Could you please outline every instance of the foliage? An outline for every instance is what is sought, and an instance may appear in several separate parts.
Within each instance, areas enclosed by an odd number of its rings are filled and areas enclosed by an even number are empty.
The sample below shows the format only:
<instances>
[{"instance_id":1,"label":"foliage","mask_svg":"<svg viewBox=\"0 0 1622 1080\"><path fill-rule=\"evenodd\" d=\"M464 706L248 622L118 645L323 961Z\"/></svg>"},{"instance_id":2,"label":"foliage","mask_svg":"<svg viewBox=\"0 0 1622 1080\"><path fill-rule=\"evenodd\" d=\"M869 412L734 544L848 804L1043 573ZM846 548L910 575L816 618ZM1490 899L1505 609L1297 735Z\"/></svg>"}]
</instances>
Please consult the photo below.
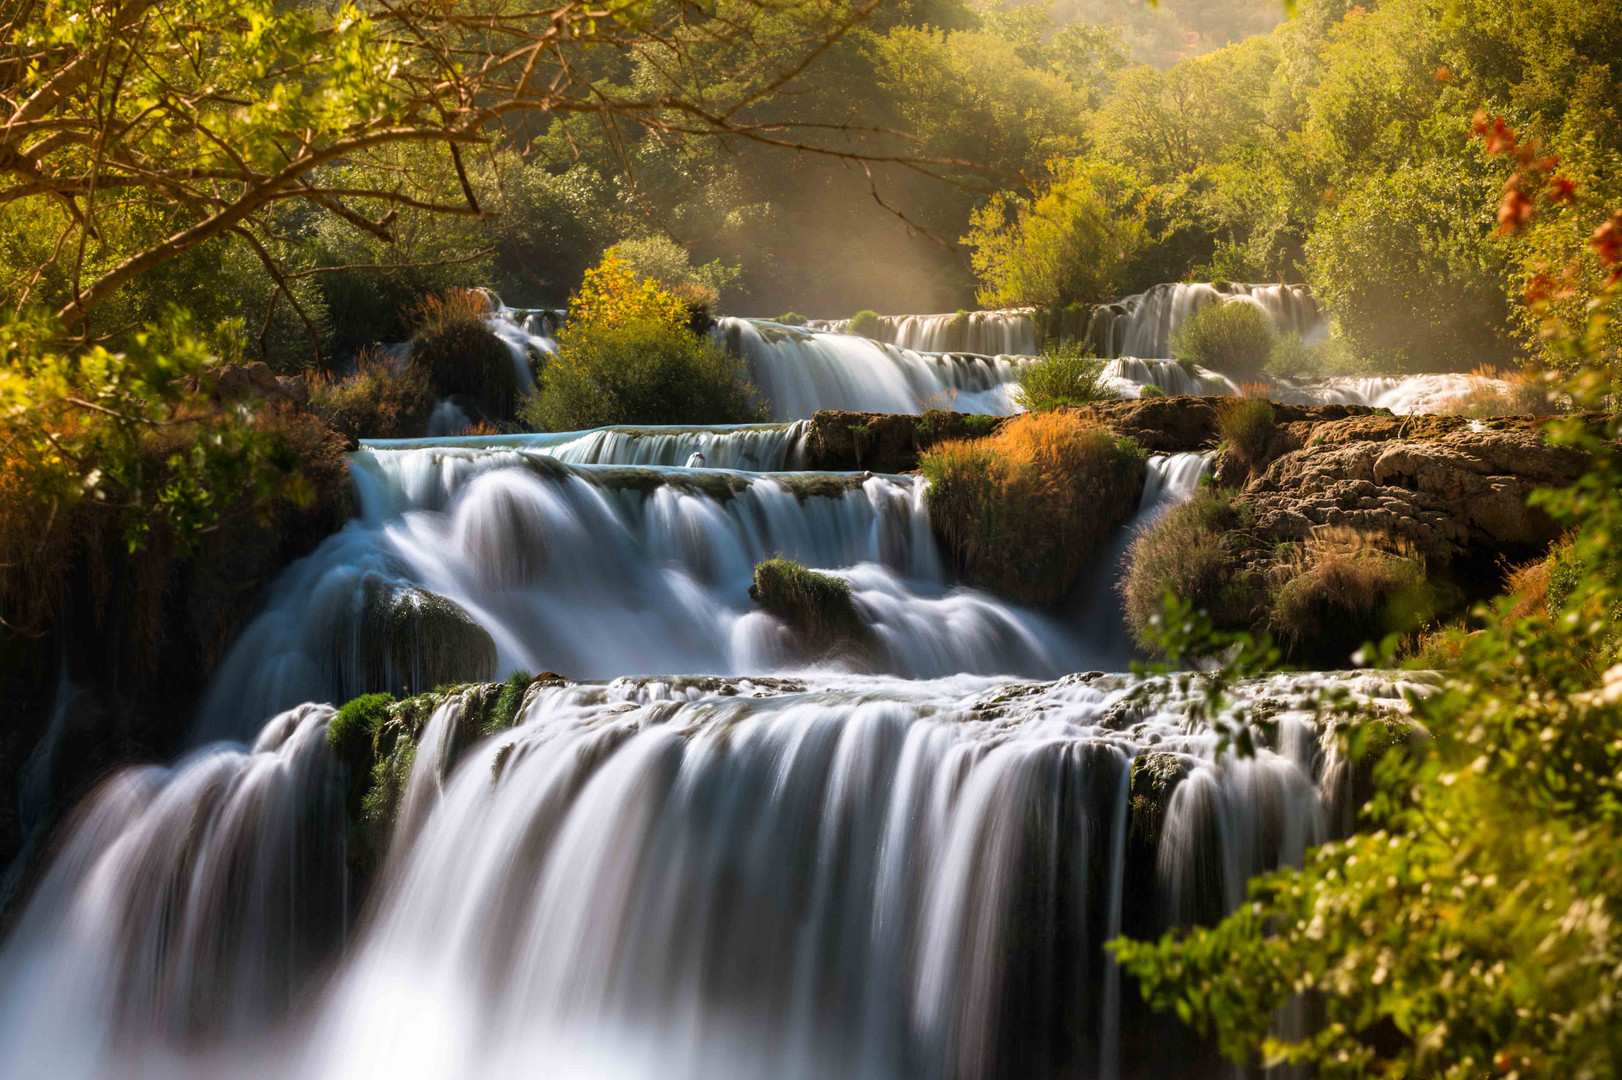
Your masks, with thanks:
<instances>
[{"instance_id":1,"label":"foliage","mask_svg":"<svg viewBox=\"0 0 1622 1080\"><path fill-rule=\"evenodd\" d=\"M502 685L482 724L483 732L489 734L507 729L514 724L522 706L524 697L534 678L527 672L519 671L513 673Z\"/></svg>"},{"instance_id":2,"label":"foliage","mask_svg":"<svg viewBox=\"0 0 1622 1080\"><path fill-rule=\"evenodd\" d=\"M473 399L492 416L501 420L513 417L519 384L511 350L485 323L488 301L483 293L466 288L426 297L418 309L417 328L412 341L411 360L428 372L437 396L464 395Z\"/></svg>"},{"instance_id":3,"label":"foliage","mask_svg":"<svg viewBox=\"0 0 1622 1080\"><path fill-rule=\"evenodd\" d=\"M971 263L983 284L976 295L983 306L1001 307L1031 304L1046 307L1103 301L1120 293L1131 263L1148 238L1140 213L1134 206L1138 189L1136 179L1126 170L1069 163L1061 165L1047 190L1030 202L1000 194L974 213L962 242L972 248Z\"/></svg>"},{"instance_id":4,"label":"foliage","mask_svg":"<svg viewBox=\"0 0 1622 1080\"><path fill-rule=\"evenodd\" d=\"M1152 647L1165 600L1169 595L1207 612L1223 612L1238 602L1243 589L1235 579L1234 556L1244 531L1251 523L1250 511L1229 493L1204 486L1188 501L1170 509L1133 541L1129 553L1129 571L1119 584L1128 624L1140 645Z\"/></svg>"},{"instance_id":5,"label":"foliage","mask_svg":"<svg viewBox=\"0 0 1622 1080\"><path fill-rule=\"evenodd\" d=\"M392 695L385 693L373 693L360 696L347 702L338 709L327 725L327 737L335 755L361 777L368 777L377 733L389 717L389 707L395 700Z\"/></svg>"},{"instance_id":6,"label":"foliage","mask_svg":"<svg viewBox=\"0 0 1622 1080\"><path fill-rule=\"evenodd\" d=\"M984 439L944 441L920 455L920 470L929 482L930 520L968 577L1021 599L1047 604L1055 602L1071 587L1097 544L1135 506L1143 480L1146 456L1139 446L1067 412L1023 413Z\"/></svg>"},{"instance_id":7,"label":"foliage","mask_svg":"<svg viewBox=\"0 0 1622 1080\"><path fill-rule=\"evenodd\" d=\"M1268 315L1257 305L1242 301L1225 301L1206 305L1185 321L1173 338L1172 349L1175 359L1186 364L1195 364L1238 379L1260 373L1276 342L1277 334Z\"/></svg>"},{"instance_id":8,"label":"foliage","mask_svg":"<svg viewBox=\"0 0 1622 1080\"><path fill-rule=\"evenodd\" d=\"M1104 378L1105 361L1072 354L1078 351L1061 349L1048 352L1039 360L1021 366L1017 385L1010 394L1010 400L1018 407L1034 413L1048 412L1060 407L1082 407L1095 401L1115 398L1119 395Z\"/></svg>"},{"instance_id":9,"label":"foliage","mask_svg":"<svg viewBox=\"0 0 1622 1080\"><path fill-rule=\"evenodd\" d=\"M1532 497L1572 531L1549 569L1544 612L1512 596L1477 613L1483 628L1453 641L1458 654L1439 693L1414 701L1414 717L1431 734L1426 753L1382 761L1364 832L1312 851L1301 869L1284 869L1252 882L1251 899L1216 926L1149 942L1120 942L1116 953L1153 1004L1175 1009L1238 1061L1297 1062L1325 1077L1428 1076L1604 1077L1622 1068L1617 1009L1622 999L1622 871L1614 855L1622 836L1622 678L1610 632L1619 601L1622 470L1617 461L1615 416L1600 424L1558 418L1548 423L1549 438L1587 453L1590 467L1572 486ZM1607 271L1586 327L1572 328L1550 311L1548 345L1574 373L1563 388L1580 408L1597 409L1616 399L1603 326L1622 291L1622 251L1611 245L1603 222L1591 235L1591 250ZM1280 1007L1302 995L1317 1021L1305 1031L1282 1033L1274 1026ZM1540 212L1540 205L1511 183L1502 202L1512 230Z\"/></svg>"},{"instance_id":10,"label":"foliage","mask_svg":"<svg viewBox=\"0 0 1622 1080\"><path fill-rule=\"evenodd\" d=\"M1431 609L1425 567L1414 559L1365 547L1354 551L1326 549L1313 550L1306 565L1279 587L1273 598L1268 624L1284 646L1286 656L1296 663L1324 665L1331 668L1345 667L1351 651L1347 644L1381 640L1389 633L1406 631Z\"/></svg>"},{"instance_id":11,"label":"foliage","mask_svg":"<svg viewBox=\"0 0 1622 1080\"><path fill-rule=\"evenodd\" d=\"M741 275L741 268L723 266L719 259L697 267L692 266L688 251L666 235L650 235L620 241L606 250L603 257L622 261L640 279L656 283L693 306L713 309L727 290L735 286Z\"/></svg>"},{"instance_id":12,"label":"foliage","mask_svg":"<svg viewBox=\"0 0 1622 1080\"><path fill-rule=\"evenodd\" d=\"M520 419L540 431L582 430L610 424L720 424L756 421L765 413L742 360L706 336L692 333L684 324L639 317L625 322L616 318L595 322L571 322L560 337L558 352L549 360L541 387L520 406Z\"/></svg>"},{"instance_id":13,"label":"foliage","mask_svg":"<svg viewBox=\"0 0 1622 1080\"><path fill-rule=\"evenodd\" d=\"M1270 446L1277 429L1274 408L1264 396L1242 396L1224 401L1217 409L1217 427L1230 452L1252 472L1266 464Z\"/></svg>"},{"instance_id":14,"label":"foliage","mask_svg":"<svg viewBox=\"0 0 1622 1080\"><path fill-rule=\"evenodd\" d=\"M686 324L688 313L684 303L655 278L643 276L624 259L609 251L596 267L587 270L578 289L570 298L568 317L570 327L610 330L636 322L645 322L679 326Z\"/></svg>"},{"instance_id":15,"label":"foliage","mask_svg":"<svg viewBox=\"0 0 1622 1080\"><path fill-rule=\"evenodd\" d=\"M325 373L310 376L311 404L331 418L332 422L356 438L385 439L418 437L424 433L437 398L432 378L426 367L412 359L400 364L381 352L369 351L358 358L353 371L340 380Z\"/></svg>"}]
</instances>

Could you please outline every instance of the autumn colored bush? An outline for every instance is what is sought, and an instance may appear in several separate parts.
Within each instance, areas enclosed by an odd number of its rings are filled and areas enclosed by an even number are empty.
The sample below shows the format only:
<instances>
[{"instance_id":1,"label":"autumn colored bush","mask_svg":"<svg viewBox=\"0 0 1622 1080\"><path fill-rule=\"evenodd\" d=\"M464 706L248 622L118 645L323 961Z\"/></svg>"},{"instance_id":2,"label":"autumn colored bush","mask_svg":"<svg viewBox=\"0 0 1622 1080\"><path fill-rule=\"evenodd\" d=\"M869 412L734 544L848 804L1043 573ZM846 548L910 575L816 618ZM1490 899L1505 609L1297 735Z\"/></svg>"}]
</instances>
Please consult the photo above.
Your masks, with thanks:
<instances>
[{"instance_id":1,"label":"autumn colored bush","mask_svg":"<svg viewBox=\"0 0 1622 1080\"><path fill-rule=\"evenodd\" d=\"M515 413L520 382L511 349L489 327L484 319L490 307L486 294L479 290L459 289L427 297L417 309L417 327L412 342L411 359L427 372L435 394L442 398L460 394L474 400L480 410L497 419L510 419Z\"/></svg>"},{"instance_id":2,"label":"autumn colored bush","mask_svg":"<svg viewBox=\"0 0 1622 1080\"><path fill-rule=\"evenodd\" d=\"M1033 603L1052 604L1066 594L1106 533L1134 513L1144 480L1146 455L1138 445L1065 411L1017 416L986 438L947 441L920 455L920 469L930 484L928 498L931 522L967 579Z\"/></svg>"},{"instance_id":3,"label":"autumn colored bush","mask_svg":"<svg viewBox=\"0 0 1622 1080\"><path fill-rule=\"evenodd\" d=\"M1253 524L1251 512L1229 492L1203 487L1188 501L1171 508L1134 540L1128 553L1128 571L1119 584L1127 622L1140 646L1153 647L1157 623L1168 595L1218 615L1222 622L1247 620L1255 584L1249 581L1236 557L1245 545L1244 531Z\"/></svg>"},{"instance_id":4,"label":"autumn colored bush","mask_svg":"<svg viewBox=\"0 0 1622 1080\"><path fill-rule=\"evenodd\" d=\"M341 380L324 373L309 375L312 405L329 415L333 423L356 438L383 439L419 437L423 435L437 398L431 375L424 365L413 359L399 361L373 349L360 356L353 371Z\"/></svg>"}]
</instances>

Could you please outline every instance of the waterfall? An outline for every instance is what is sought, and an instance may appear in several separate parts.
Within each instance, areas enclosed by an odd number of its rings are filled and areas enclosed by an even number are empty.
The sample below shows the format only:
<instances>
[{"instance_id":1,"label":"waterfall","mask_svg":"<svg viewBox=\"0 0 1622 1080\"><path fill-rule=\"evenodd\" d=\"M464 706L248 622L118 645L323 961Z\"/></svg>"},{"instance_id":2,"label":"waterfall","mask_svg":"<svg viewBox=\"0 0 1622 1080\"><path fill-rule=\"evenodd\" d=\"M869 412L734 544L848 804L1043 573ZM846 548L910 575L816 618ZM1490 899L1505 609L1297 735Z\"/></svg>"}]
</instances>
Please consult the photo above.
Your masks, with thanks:
<instances>
[{"instance_id":1,"label":"waterfall","mask_svg":"<svg viewBox=\"0 0 1622 1080\"><path fill-rule=\"evenodd\" d=\"M879 316L877 340L911 350L925 352L959 352L989 355L1030 355L1038 352L1034 308L1018 308L945 314ZM850 320L841 320L813 320L806 325L814 329L847 334Z\"/></svg>"},{"instance_id":2,"label":"waterfall","mask_svg":"<svg viewBox=\"0 0 1622 1080\"><path fill-rule=\"evenodd\" d=\"M803 461L803 445L809 427L806 421L779 424L671 426L613 426L578 432L369 441L365 445L396 450L446 448L523 450L579 465L679 466L687 464L696 453L711 468L763 472L795 470Z\"/></svg>"},{"instance_id":3,"label":"waterfall","mask_svg":"<svg viewBox=\"0 0 1622 1080\"><path fill-rule=\"evenodd\" d=\"M422 690L459 662L495 672L555 670L580 678L671 672L733 674L787 671L795 666L789 630L748 598L754 565L778 553L848 580L858 612L877 643L873 667L910 678L967 672L1049 676L1096 665L1068 622L954 583L936 547L921 479L860 474L748 473L723 470L566 464L540 450L451 446L392 449L381 443L351 455L361 505L358 518L282 574L269 589L263 610L230 650L205 701L201 730L209 737L242 737L254 719L305 700L345 700L389 680ZM418 613L426 595L455 605L445 612L430 607L431 626ZM380 636L379 621L400 625L411 640ZM446 665L421 657L424 634Z\"/></svg>"},{"instance_id":4,"label":"waterfall","mask_svg":"<svg viewBox=\"0 0 1622 1080\"><path fill-rule=\"evenodd\" d=\"M1310 341L1326 337L1328 330L1324 316L1306 286L1271 284L1251 285L1221 282L1161 284L1141 293L1094 307L1084 337L1104 357L1170 358L1173 338L1186 320L1202 308L1215 303L1236 302L1252 304L1268 315L1278 333L1295 333Z\"/></svg>"},{"instance_id":5,"label":"waterfall","mask_svg":"<svg viewBox=\"0 0 1622 1080\"><path fill-rule=\"evenodd\" d=\"M1005 395L1026 357L920 352L854 335L806 329L743 319L720 318L714 333L748 362L751 377L776 416L787 419L803 419L822 409L919 414L930 407L987 414L1008 414L1016 411Z\"/></svg>"},{"instance_id":6,"label":"waterfall","mask_svg":"<svg viewBox=\"0 0 1622 1080\"><path fill-rule=\"evenodd\" d=\"M273 719L250 750L208 750L171 770L137 769L113 776L93 799L0 958L0 1018L11 1074L22 1080L152 1076L357 1077L960 1077L1104 1075L1142 1059L1166 1060L1166 1026L1117 989L1099 944L1114 932L1154 933L1206 904L1231 907L1244 874L1294 858L1325 830L1323 759L1309 699L1326 677L1293 674L1241 684L1240 699L1272 703L1279 732L1250 760L1217 759L1213 733L1187 719L1201 686L1094 675L1028 685L964 676L935 681L816 679L797 684L669 678L534 686L514 727L444 759L452 740L425 731L414 775L440 775L371 887L370 917L351 927L349 885L336 863L332 762L324 736L329 710L309 706ZM1150 753L1186 769L1153 836L1150 810L1127 798L1132 761ZM1340 678L1353 696L1396 709L1408 684L1374 674Z\"/></svg>"}]
</instances>

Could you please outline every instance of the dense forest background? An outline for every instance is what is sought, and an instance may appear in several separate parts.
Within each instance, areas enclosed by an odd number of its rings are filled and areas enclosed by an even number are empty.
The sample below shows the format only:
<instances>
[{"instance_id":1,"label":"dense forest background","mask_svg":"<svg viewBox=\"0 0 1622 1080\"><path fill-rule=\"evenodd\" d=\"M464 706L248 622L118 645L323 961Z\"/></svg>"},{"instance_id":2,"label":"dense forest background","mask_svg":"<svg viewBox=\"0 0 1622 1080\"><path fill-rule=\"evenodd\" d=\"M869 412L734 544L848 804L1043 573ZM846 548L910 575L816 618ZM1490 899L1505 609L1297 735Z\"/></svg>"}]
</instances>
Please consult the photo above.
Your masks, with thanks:
<instances>
[{"instance_id":1,"label":"dense forest background","mask_svg":"<svg viewBox=\"0 0 1622 1080\"><path fill-rule=\"evenodd\" d=\"M1309 281L1336 316L1338 333L1371 366L1392 370L1461 369L1528 358L1539 348L1521 295L1546 265L1589 267L1558 299L1581 305L1599 272L1583 247L1602 209L1622 198L1622 89L1611 65L1622 52L1622 24L1609 5L1577 0L1304 0L1287 22L1277 0L1071 0L1011 7L955 0L890 3L828 50L794 93L770 99L784 141L861 151L867 163L816 152L784 152L762 140L686 139L589 114L526 114L466 163L478 189L493 192L477 218L402 209L387 239L295 202L277 216L278 254L290 268L371 267L301 276L293 287L321 336L321 356L347 356L367 342L408 337L410 309L427 293L455 286L489 285L513 306L560 305L607 245L652 237L673 241L721 292L721 310L736 314L948 311L963 307L1096 302L1175 280ZM258 328L275 289L247 244L217 243L197 249L126 288L97 316L105 329L141 324L175 301L207 323L233 317ZM1550 175L1576 182L1574 205L1512 237L1495 218L1517 162L1490 155L1471 131L1476 114L1503 117L1561 161ZM697 42L689 64L659 66L631 51L600 49L585 56L593 85L609 96L673 83L697 99L740 90L704 84L720 68ZM460 180L442 147L395 146L365 167L394 173L398 191L426 204L454 201ZM44 263L63 226L27 200L0 209L0 263L19 268ZM271 313L262 351L279 366L308 364L316 353L291 304ZM164 225L133 206L91 244L115 252ZM61 270L31 286L36 302L72 292Z\"/></svg>"}]
</instances>

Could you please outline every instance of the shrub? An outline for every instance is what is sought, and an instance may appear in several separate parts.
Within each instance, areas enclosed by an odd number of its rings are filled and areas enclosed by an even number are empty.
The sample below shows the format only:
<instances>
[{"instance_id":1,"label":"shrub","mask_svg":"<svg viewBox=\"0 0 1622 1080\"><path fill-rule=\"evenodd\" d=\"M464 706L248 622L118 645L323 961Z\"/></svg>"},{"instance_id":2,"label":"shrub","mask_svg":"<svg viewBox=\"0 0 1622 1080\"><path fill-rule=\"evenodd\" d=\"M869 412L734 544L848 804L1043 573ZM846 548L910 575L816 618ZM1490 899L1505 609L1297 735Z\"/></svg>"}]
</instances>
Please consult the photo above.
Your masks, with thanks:
<instances>
[{"instance_id":1,"label":"shrub","mask_svg":"<svg viewBox=\"0 0 1622 1080\"><path fill-rule=\"evenodd\" d=\"M853 334L863 336L877 340L880 332L880 317L874 310L861 310L849 318L846 332Z\"/></svg>"},{"instance_id":2,"label":"shrub","mask_svg":"<svg viewBox=\"0 0 1622 1080\"><path fill-rule=\"evenodd\" d=\"M1068 590L1105 534L1135 510L1145 474L1145 454L1135 442L1117 437L1069 412L1019 415L986 439L946 441L920 456L920 468L930 484L928 499L932 523L967 578L1023 600L1046 604L1059 600Z\"/></svg>"},{"instance_id":3,"label":"shrub","mask_svg":"<svg viewBox=\"0 0 1622 1080\"><path fill-rule=\"evenodd\" d=\"M685 325L642 319L621 324L570 323L560 338L558 350L549 364L541 388L521 405L520 418L535 429L554 431L580 430L612 424L717 424L746 422L764 418L765 408L755 404L756 390L748 379L744 361L705 336L693 334Z\"/></svg>"},{"instance_id":4,"label":"shrub","mask_svg":"<svg viewBox=\"0 0 1622 1080\"><path fill-rule=\"evenodd\" d=\"M1521 415L1544 416L1553 415L1561 411L1559 402L1540 373L1517 371L1504 373L1484 364L1470 373L1483 381L1467 391L1439 403L1437 412L1481 419L1502 416Z\"/></svg>"},{"instance_id":5,"label":"shrub","mask_svg":"<svg viewBox=\"0 0 1622 1080\"><path fill-rule=\"evenodd\" d=\"M871 636L855 605L849 584L843 579L811 570L796 562L779 556L757 564L749 594L764 610L781 619L795 630L807 651L814 654L823 654L838 648L869 644Z\"/></svg>"},{"instance_id":6,"label":"shrub","mask_svg":"<svg viewBox=\"0 0 1622 1080\"><path fill-rule=\"evenodd\" d=\"M1247 592L1235 557L1243 541L1242 531L1251 525L1250 511L1226 492L1203 487L1187 502L1172 508L1140 535L1129 548L1128 570L1120 585L1128 624L1140 646L1150 647L1154 622L1161 614L1168 595L1213 613L1218 618L1245 604Z\"/></svg>"},{"instance_id":7,"label":"shrub","mask_svg":"<svg viewBox=\"0 0 1622 1080\"><path fill-rule=\"evenodd\" d=\"M1033 413L1048 412L1059 407L1081 407L1099 400L1116 398L1118 394L1104 379L1105 361L1076 355L1079 350L1061 349L1046 354L1042 359L1026 364L1020 369L1018 385L1009 396L1016 406Z\"/></svg>"},{"instance_id":8,"label":"shrub","mask_svg":"<svg viewBox=\"0 0 1622 1080\"><path fill-rule=\"evenodd\" d=\"M1206 305L1186 320L1173 339L1174 358L1185 364L1195 364L1236 378L1261 372L1273 349L1277 335L1267 314L1254 304L1241 301L1231 301Z\"/></svg>"},{"instance_id":9,"label":"shrub","mask_svg":"<svg viewBox=\"0 0 1622 1080\"><path fill-rule=\"evenodd\" d=\"M1274 595L1269 625L1293 660L1332 667L1345 665L1352 649L1394 631L1409 630L1430 607L1425 569L1418 560L1369 549L1357 551L1316 551L1306 567L1285 582Z\"/></svg>"},{"instance_id":10,"label":"shrub","mask_svg":"<svg viewBox=\"0 0 1622 1080\"><path fill-rule=\"evenodd\" d=\"M503 420L513 417L519 383L511 351L505 343L489 329L484 319L489 303L483 292L463 289L427 297L419 307L410 358L427 370L436 396L465 395L475 400L487 413Z\"/></svg>"},{"instance_id":11,"label":"shrub","mask_svg":"<svg viewBox=\"0 0 1622 1080\"><path fill-rule=\"evenodd\" d=\"M1147 384L1141 387L1139 394L1139 398L1163 398L1167 396L1166 391L1157 385L1153 384Z\"/></svg>"},{"instance_id":12,"label":"shrub","mask_svg":"<svg viewBox=\"0 0 1622 1080\"><path fill-rule=\"evenodd\" d=\"M804 316L792 311L790 311L776 317L773 321L783 325L794 326L803 326L807 324L809 320Z\"/></svg>"},{"instance_id":13,"label":"shrub","mask_svg":"<svg viewBox=\"0 0 1622 1080\"><path fill-rule=\"evenodd\" d=\"M436 401L433 380L425 367L414 360L396 362L378 350L361 354L353 373L337 382L328 373L314 373L309 378L312 404L322 411L336 426L357 438L389 439L420 436L424 431Z\"/></svg>"},{"instance_id":14,"label":"shrub","mask_svg":"<svg viewBox=\"0 0 1622 1080\"><path fill-rule=\"evenodd\" d=\"M1217 409L1217 428L1232 454L1252 472L1264 466L1268 459L1269 449L1277 429L1273 406L1263 397L1241 397L1227 400Z\"/></svg>"}]
</instances>

